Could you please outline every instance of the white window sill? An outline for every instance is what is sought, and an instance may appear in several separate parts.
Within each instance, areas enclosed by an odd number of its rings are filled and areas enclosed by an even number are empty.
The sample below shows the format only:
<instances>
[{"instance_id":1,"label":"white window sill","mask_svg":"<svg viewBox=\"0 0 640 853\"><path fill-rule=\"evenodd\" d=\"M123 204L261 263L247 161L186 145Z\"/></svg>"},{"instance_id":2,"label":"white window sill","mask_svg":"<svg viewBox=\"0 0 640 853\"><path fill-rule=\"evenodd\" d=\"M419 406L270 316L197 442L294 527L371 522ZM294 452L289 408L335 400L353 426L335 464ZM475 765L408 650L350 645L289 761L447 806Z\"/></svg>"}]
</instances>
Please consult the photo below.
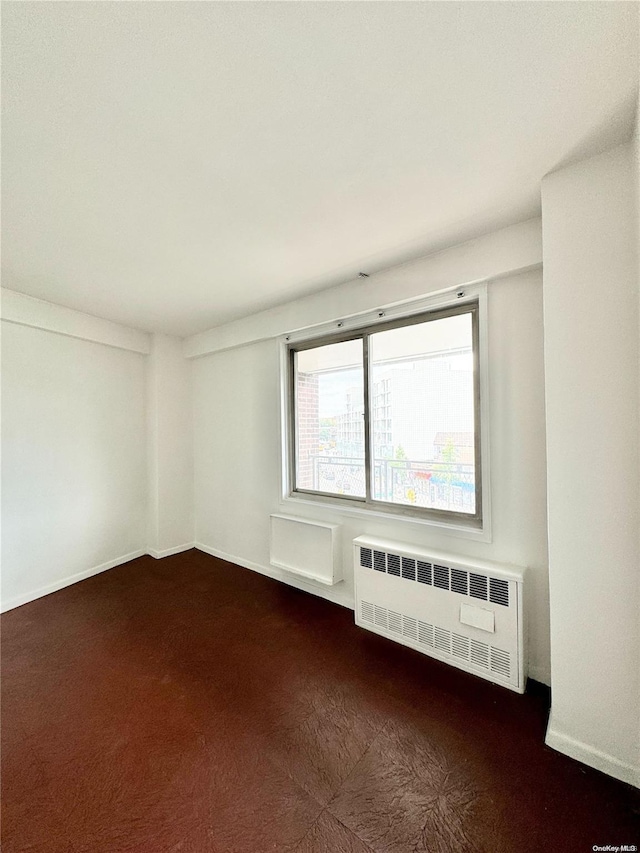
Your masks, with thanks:
<instances>
[{"instance_id":1,"label":"white window sill","mask_svg":"<svg viewBox=\"0 0 640 853\"><path fill-rule=\"evenodd\" d=\"M416 525L433 530L433 532L459 538L488 543L492 541L490 525L485 518L483 529L459 524L442 522L431 519L397 513L390 511L381 511L348 502L333 502L329 499L321 500L311 499L296 495L282 495L281 500L281 505L290 507L295 505L313 507L324 512L329 511L334 514L352 516L363 518L378 518L390 523Z\"/></svg>"}]
</instances>

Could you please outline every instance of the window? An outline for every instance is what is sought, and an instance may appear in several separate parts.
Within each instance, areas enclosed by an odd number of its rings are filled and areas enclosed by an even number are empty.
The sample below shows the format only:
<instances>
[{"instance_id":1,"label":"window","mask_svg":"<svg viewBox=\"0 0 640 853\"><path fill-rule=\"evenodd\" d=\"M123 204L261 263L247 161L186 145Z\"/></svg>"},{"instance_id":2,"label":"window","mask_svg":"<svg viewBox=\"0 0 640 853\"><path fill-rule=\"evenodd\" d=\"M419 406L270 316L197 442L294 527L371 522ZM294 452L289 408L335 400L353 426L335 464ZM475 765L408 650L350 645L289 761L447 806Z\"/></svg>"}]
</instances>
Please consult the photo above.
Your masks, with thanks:
<instances>
[{"instance_id":1,"label":"window","mask_svg":"<svg viewBox=\"0 0 640 853\"><path fill-rule=\"evenodd\" d=\"M482 501L480 451L480 402L478 302L474 302L288 345L290 402L290 494L339 502L353 502L377 510L461 523L478 528L482 526Z\"/></svg>"}]
</instances>

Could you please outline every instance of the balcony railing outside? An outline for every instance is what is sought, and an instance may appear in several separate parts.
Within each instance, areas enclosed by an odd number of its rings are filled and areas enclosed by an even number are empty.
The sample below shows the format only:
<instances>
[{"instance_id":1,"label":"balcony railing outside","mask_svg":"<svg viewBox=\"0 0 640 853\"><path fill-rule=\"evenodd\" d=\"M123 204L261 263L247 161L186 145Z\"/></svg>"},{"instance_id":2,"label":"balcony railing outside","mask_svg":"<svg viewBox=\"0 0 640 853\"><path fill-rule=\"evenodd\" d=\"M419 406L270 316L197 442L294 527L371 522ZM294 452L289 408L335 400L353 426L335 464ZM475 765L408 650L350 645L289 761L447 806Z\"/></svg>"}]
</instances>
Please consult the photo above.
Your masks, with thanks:
<instances>
[{"instance_id":1,"label":"balcony railing outside","mask_svg":"<svg viewBox=\"0 0 640 853\"><path fill-rule=\"evenodd\" d=\"M475 465L451 462L375 459L373 463L373 484L372 497L377 500L412 506L471 513L475 512ZM365 468L363 459L331 456L314 456L313 461L313 490L336 494L344 494L362 497L365 493Z\"/></svg>"}]
</instances>

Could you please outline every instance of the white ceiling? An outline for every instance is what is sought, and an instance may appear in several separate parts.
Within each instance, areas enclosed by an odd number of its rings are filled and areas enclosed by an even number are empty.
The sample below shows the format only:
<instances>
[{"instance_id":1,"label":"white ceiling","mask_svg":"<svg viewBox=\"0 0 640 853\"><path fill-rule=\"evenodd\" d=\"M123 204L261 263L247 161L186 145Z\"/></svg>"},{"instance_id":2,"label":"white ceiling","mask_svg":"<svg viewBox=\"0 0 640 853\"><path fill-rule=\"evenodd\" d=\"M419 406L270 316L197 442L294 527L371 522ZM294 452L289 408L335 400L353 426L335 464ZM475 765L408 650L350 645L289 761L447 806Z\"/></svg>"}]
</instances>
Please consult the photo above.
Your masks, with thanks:
<instances>
[{"instance_id":1,"label":"white ceiling","mask_svg":"<svg viewBox=\"0 0 640 853\"><path fill-rule=\"evenodd\" d=\"M538 214L540 179L560 164L630 138L638 79L637 3L263 2L3 3L3 286L142 329L187 335L353 277Z\"/></svg>"}]
</instances>

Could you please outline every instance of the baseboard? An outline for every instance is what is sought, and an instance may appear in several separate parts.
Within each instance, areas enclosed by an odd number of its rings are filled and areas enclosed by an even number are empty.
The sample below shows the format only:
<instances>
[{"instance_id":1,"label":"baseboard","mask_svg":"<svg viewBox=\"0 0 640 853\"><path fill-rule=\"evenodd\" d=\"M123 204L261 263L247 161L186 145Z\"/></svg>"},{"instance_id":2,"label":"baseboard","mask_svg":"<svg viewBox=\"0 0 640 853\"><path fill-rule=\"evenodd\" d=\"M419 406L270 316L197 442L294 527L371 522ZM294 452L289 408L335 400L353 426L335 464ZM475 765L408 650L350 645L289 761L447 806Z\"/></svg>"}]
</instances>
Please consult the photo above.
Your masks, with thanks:
<instances>
[{"instance_id":1,"label":"baseboard","mask_svg":"<svg viewBox=\"0 0 640 853\"><path fill-rule=\"evenodd\" d=\"M195 542L195 548L210 555L256 572L327 600L352 610L356 609L353 594L344 589L339 588L344 584L339 584L335 587L330 587L305 580L273 567L262 565L211 547L200 542Z\"/></svg>"},{"instance_id":2,"label":"baseboard","mask_svg":"<svg viewBox=\"0 0 640 853\"><path fill-rule=\"evenodd\" d=\"M0 612L5 612L57 591L71 585L130 561L146 554L146 549L140 549L104 563L41 587L35 590L1 601Z\"/></svg>"},{"instance_id":3,"label":"baseboard","mask_svg":"<svg viewBox=\"0 0 640 853\"><path fill-rule=\"evenodd\" d=\"M570 757L619 780L640 788L640 767L626 763L585 743L579 741L555 728L552 711L550 718L545 740L546 745Z\"/></svg>"},{"instance_id":4,"label":"baseboard","mask_svg":"<svg viewBox=\"0 0 640 853\"><path fill-rule=\"evenodd\" d=\"M195 548L195 542L184 543L184 544L167 549L157 550L150 548L146 549L148 554L156 559L159 559L177 554Z\"/></svg>"}]
</instances>

